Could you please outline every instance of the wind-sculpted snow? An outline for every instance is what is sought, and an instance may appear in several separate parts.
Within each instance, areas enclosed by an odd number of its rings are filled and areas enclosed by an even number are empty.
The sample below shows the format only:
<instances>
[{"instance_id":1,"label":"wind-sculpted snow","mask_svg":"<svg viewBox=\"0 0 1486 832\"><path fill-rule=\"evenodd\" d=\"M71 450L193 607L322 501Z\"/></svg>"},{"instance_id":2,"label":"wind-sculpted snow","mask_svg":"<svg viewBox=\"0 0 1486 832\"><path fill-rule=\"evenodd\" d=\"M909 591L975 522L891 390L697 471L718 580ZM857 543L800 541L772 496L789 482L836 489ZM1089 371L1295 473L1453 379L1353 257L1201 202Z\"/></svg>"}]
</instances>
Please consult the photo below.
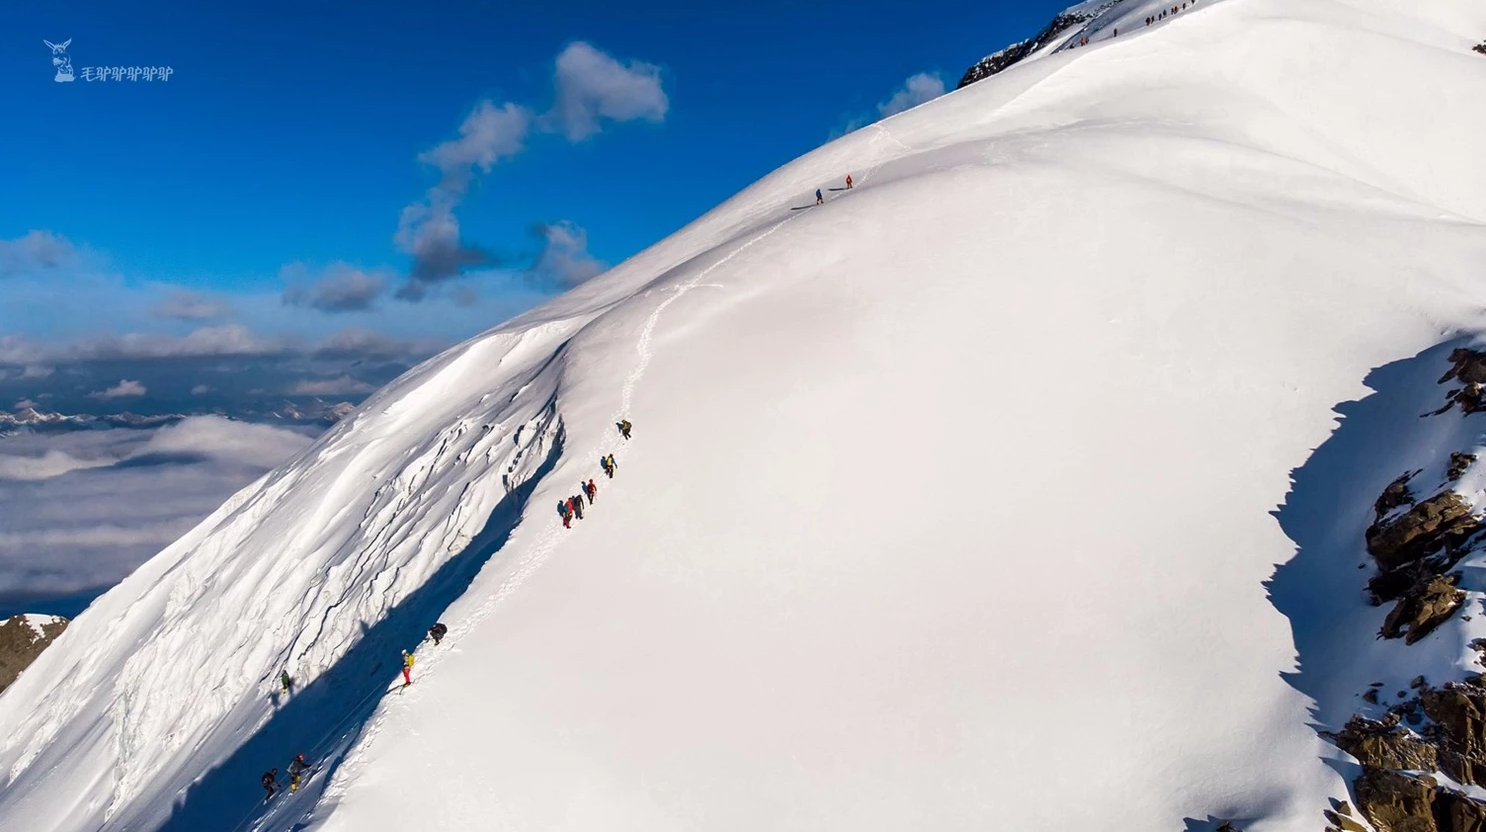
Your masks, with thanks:
<instances>
[{"instance_id":1,"label":"wind-sculpted snow","mask_svg":"<svg viewBox=\"0 0 1486 832\"><path fill-rule=\"evenodd\" d=\"M296 459L243 492L85 612L0 700L0 826L65 830L711 829L1180 829L1232 817L1243 830L1312 829L1349 786L1311 724L1312 695L1339 689L1310 673L1294 688L1295 634L1322 643L1285 602L1278 611L1262 585L1296 548L1274 516L1297 470L1334 430L1334 405L1363 396L1369 371L1483 326L1479 295L1486 248L1486 168L1478 160L1486 64L1468 50L1486 27L1486 10L1471 2L1207 0L1158 27L1135 26L1161 4L1124 2L1089 25L1090 46L1049 54L840 139L786 166L610 273L408 372ZM307 790L260 808L257 776L303 750L322 763ZM419 648L413 687L394 695L399 655L436 619L451 628L442 646ZM587 516L564 529L553 506L592 476L601 489ZM274 696L281 667L297 677L293 695ZM612 481L596 465L608 452L620 462ZM612 427L622 416L636 426L628 443Z\"/></svg>"}]
</instances>

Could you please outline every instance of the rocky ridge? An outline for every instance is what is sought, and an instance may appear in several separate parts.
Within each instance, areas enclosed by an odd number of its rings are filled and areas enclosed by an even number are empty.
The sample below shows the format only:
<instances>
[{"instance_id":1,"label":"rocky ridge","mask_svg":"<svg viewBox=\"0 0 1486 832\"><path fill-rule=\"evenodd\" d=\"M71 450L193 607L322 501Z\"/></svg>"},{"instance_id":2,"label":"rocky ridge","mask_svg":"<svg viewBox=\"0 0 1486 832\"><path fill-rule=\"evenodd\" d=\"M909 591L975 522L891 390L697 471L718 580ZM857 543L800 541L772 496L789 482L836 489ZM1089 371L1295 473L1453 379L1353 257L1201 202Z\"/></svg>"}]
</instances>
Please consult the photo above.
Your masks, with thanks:
<instances>
[{"instance_id":1,"label":"rocky ridge","mask_svg":"<svg viewBox=\"0 0 1486 832\"><path fill-rule=\"evenodd\" d=\"M0 623L0 692L4 691L68 626L67 619L55 616L23 614L14 616Z\"/></svg>"},{"instance_id":2,"label":"rocky ridge","mask_svg":"<svg viewBox=\"0 0 1486 832\"><path fill-rule=\"evenodd\" d=\"M1363 816L1377 832L1486 832L1486 804L1469 790L1486 784L1486 680L1477 672L1434 685L1422 675L1415 677L1408 690L1389 694L1378 681L1360 696L1363 703L1384 708L1379 719L1356 713L1341 730L1322 734L1361 764L1361 774L1353 781L1354 799ZM1479 483L1467 483L1479 455L1473 450L1453 450L1420 468L1404 472L1383 489L1373 506L1374 519L1363 538L1376 570L1365 585L1373 605L1392 604L1377 637L1415 644L1462 611L1469 595L1461 586L1464 572L1455 568L1468 556L1486 548L1486 524L1475 504ZM1462 384L1447 391L1444 406L1424 416L1439 416L1457 407L1467 417L1486 408L1486 352L1462 348L1449 354L1450 368L1438 382ZM1357 832L1365 828L1335 806L1325 813L1329 832ZM1427 468L1444 477L1431 485L1426 479ZM1486 640L1478 640L1471 646L1486 655Z\"/></svg>"}]
</instances>

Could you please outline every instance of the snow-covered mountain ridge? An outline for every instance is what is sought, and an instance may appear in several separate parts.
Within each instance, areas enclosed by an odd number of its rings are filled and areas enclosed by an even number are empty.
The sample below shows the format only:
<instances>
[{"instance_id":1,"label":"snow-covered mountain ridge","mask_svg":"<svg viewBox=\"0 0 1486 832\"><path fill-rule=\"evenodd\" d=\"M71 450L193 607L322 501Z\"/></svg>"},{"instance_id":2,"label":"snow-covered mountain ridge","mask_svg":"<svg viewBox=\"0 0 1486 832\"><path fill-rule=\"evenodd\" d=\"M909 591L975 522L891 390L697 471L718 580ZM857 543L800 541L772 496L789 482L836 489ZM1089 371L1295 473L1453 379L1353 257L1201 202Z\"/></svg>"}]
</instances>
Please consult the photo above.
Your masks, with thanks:
<instances>
[{"instance_id":1,"label":"snow-covered mountain ridge","mask_svg":"<svg viewBox=\"0 0 1486 832\"><path fill-rule=\"evenodd\" d=\"M0 827L75 830L689 829L1208 829L1227 819L1243 830L1320 829L1333 800L1356 802L1357 764L1314 730L1342 731L1373 680L1396 693L1426 664L1436 687L1464 675L1486 617L1453 615L1416 641L1373 638L1390 608L1368 606L1367 531L1378 495L1403 472L1424 467L1414 500L1432 497L1436 456L1475 447L1478 416L1436 410L1449 351L1483 332L1486 172L1479 163L1486 64L1469 50L1486 30L1486 9L1473 2L1207 0L1162 26L1128 32L1034 60L832 143L778 170L666 240L573 292L424 363L375 395L297 459L245 490L86 611L0 699ZM322 765L305 790L262 807L257 776L303 750ZM420 646L411 689L397 695L399 658L435 619L451 627L441 647ZM585 518L564 529L553 506L595 475L601 492ZM836 188L849 171L857 186L813 208L814 188ZM1161 4L1125 2L1117 20L1142 20ZM620 464L612 481L595 464L612 451ZM624 416L636 424L628 444L612 428ZM290 696L277 691L281 668L297 680Z\"/></svg>"}]
</instances>

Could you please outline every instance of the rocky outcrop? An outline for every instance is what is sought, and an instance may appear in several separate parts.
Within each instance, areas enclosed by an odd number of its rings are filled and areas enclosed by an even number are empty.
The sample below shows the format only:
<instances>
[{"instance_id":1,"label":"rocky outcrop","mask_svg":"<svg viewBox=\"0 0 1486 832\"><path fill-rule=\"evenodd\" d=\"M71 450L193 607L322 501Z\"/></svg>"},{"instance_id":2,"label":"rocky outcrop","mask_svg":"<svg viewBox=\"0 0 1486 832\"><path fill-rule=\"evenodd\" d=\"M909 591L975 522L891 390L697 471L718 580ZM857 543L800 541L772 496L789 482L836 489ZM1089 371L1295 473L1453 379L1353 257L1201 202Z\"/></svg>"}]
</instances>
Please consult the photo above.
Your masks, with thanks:
<instances>
[{"instance_id":1,"label":"rocky outcrop","mask_svg":"<svg viewBox=\"0 0 1486 832\"><path fill-rule=\"evenodd\" d=\"M1359 715L1353 717L1341 732L1326 735L1340 748L1359 760L1364 765L1382 769L1435 771L1438 767L1437 751L1435 747L1407 728L1400 725L1396 714L1391 714L1383 720L1370 720Z\"/></svg>"},{"instance_id":2,"label":"rocky outcrop","mask_svg":"<svg viewBox=\"0 0 1486 832\"><path fill-rule=\"evenodd\" d=\"M1329 825L1326 832L1369 832L1366 828L1353 819L1351 806L1345 801L1337 801L1333 809L1324 811L1324 815Z\"/></svg>"},{"instance_id":3,"label":"rocky outcrop","mask_svg":"<svg viewBox=\"0 0 1486 832\"><path fill-rule=\"evenodd\" d=\"M1375 520L1364 533L1367 546L1380 571L1367 584L1375 604L1397 602L1386 618L1379 634L1385 638L1403 638L1408 645L1419 641L1461 609L1468 596L1458 588L1460 574L1448 571L1464 556L1469 540L1484 528L1467 498L1449 489L1417 502L1410 485L1418 470L1404 473L1388 485L1374 503ZM1476 457L1458 451L1451 456L1450 476L1458 478ZM1472 375L1480 369L1472 363L1463 361L1450 372Z\"/></svg>"},{"instance_id":4,"label":"rocky outcrop","mask_svg":"<svg viewBox=\"0 0 1486 832\"><path fill-rule=\"evenodd\" d=\"M1374 526L1378 525L1381 521L1395 509L1414 504L1415 498L1409 487L1409 481L1420 472L1416 470L1402 474L1386 487L1374 504L1375 519Z\"/></svg>"},{"instance_id":5,"label":"rocky outcrop","mask_svg":"<svg viewBox=\"0 0 1486 832\"><path fill-rule=\"evenodd\" d=\"M1077 11L1070 9L1059 14L1033 38L1013 44L982 59L966 71L957 85L957 89L999 73L1041 49L1070 28L1086 23L1116 4L1117 0L1111 1L1091 11Z\"/></svg>"},{"instance_id":6,"label":"rocky outcrop","mask_svg":"<svg viewBox=\"0 0 1486 832\"><path fill-rule=\"evenodd\" d=\"M1465 602L1467 594L1457 588L1461 573L1452 573L1448 575L1434 575L1413 585L1400 596L1397 603L1385 619L1380 632L1381 637L1389 639L1403 637L1406 644L1413 644L1425 636L1455 613Z\"/></svg>"},{"instance_id":7,"label":"rocky outcrop","mask_svg":"<svg viewBox=\"0 0 1486 832\"><path fill-rule=\"evenodd\" d=\"M1356 795L1360 809L1378 832L1486 832L1486 806L1459 793L1440 787L1434 778L1364 766L1363 774L1355 783Z\"/></svg>"},{"instance_id":8,"label":"rocky outcrop","mask_svg":"<svg viewBox=\"0 0 1486 832\"><path fill-rule=\"evenodd\" d=\"M1486 55L1486 41L1483 41L1482 43L1474 47L1473 46L1473 51L1481 54Z\"/></svg>"},{"instance_id":9,"label":"rocky outcrop","mask_svg":"<svg viewBox=\"0 0 1486 832\"><path fill-rule=\"evenodd\" d=\"M22 671L32 663L65 629L68 623L66 619L54 616L16 615L0 624L0 692L8 687Z\"/></svg>"},{"instance_id":10,"label":"rocky outcrop","mask_svg":"<svg viewBox=\"0 0 1486 832\"><path fill-rule=\"evenodd\" d=\"M1425 687L1420 693L1420 702L1426 715L1433 721L1430 732L1438 749L1441 770L1459 783L1470 785L1486 784L1486 688L1471 684L1451 683L1439 689Z\"/></svg>"},{"instance_id":11,"label":"rocky outcrop","mask_svg":"<svg viewBox=\"0 0 1486 832\"><path fill-rule=\"evenodd\" d=\"M1437 410L1427 415L1439 415L1458 405L1464 415L1486 410L1486 353L1466 348L1457 348L1448 356L1452 366L1438 381L1443 384L1456 379L1463 383L1462 387L1447 392L1445 404Z\"/></svg>"},{"instance_id":12,"label":"rocky outcrop","mask_svg":"<svg viewBox=\"0 0 1486 832\"><path fill-rule=\"evenodd\" d=\"M1452 482L1459 480L1469 468L1473 464L1477 461L1477 455L1458 451L1451 453L1449 466L1447 470L1447 479Z\"/></svg>"},{"instance_id":13,"label":"rocky outcrop","mask_svg":"<svg viewBox=\"0 0 1486 832\"><path fill-rule=\"evenodd\" d=\"M1382 571L1388 572L1419 560L1439 550L1462 542L1481 528L1481 522L1472 513L1472 506L1458 493L1447 490L1416 504L1405 513L1386 521L1380 520L1366 530L1367 548Z\"/></svg>"}]
</instances>

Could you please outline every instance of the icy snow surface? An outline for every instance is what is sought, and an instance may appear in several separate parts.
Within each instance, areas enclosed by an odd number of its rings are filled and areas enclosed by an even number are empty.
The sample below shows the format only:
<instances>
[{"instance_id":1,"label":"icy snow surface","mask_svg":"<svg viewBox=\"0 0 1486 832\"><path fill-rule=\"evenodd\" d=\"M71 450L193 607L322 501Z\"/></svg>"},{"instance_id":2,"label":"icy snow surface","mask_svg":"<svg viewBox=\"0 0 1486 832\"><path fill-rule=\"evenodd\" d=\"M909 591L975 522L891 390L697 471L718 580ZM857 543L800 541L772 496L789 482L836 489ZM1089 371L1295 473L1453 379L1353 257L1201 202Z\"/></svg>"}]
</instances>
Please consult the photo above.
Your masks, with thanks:
<instances>
[{"instance_id":1,"label":"icy snow surface","mask_svg":"<svg viewBox=\"0 0 1486 832\"><path fill-rule=\"evenodd\" d=\"M1337 644L1367 643L1373 633L1318 629L1305 604L1271 600L1264 585L1316 523L1285 526L1290 477L1333 432L1337 404L1366 397L1369 371L1482 329L1486 263L1486 62L1468 50L1486 31L1486 5L1474 0L1207 0L1158 27L1134 26L1161 3L1126 3L1100 19L1121 36L1040 58L836 141L778 170L686 228L591 283L413 369L291 462L251 486L93 605L0 700L0 827L9 830L794 830L1178 830L1184 818L1235 817L1246 832L1319 829L1326 796L1346 796L1342 768L1310 723L1346 719L1355 695L1343 650L1283 677ZM321 764L305 790L263 806L257 777L302 750ZM554 508L585 479L598 476L598 502L566 531ZM398 693L400 656L437 619L451 628L442 646L420 645L411 689ZM1400 472L1348 456L1380 488ZM858 187L805 208L851 171ZM1330 595L1370 616L1355 585ZM620 464L612 481L596 465L612 451ZM621 415L636 425L627 444L613 430Z\"/></svg>"}]
</instances>

